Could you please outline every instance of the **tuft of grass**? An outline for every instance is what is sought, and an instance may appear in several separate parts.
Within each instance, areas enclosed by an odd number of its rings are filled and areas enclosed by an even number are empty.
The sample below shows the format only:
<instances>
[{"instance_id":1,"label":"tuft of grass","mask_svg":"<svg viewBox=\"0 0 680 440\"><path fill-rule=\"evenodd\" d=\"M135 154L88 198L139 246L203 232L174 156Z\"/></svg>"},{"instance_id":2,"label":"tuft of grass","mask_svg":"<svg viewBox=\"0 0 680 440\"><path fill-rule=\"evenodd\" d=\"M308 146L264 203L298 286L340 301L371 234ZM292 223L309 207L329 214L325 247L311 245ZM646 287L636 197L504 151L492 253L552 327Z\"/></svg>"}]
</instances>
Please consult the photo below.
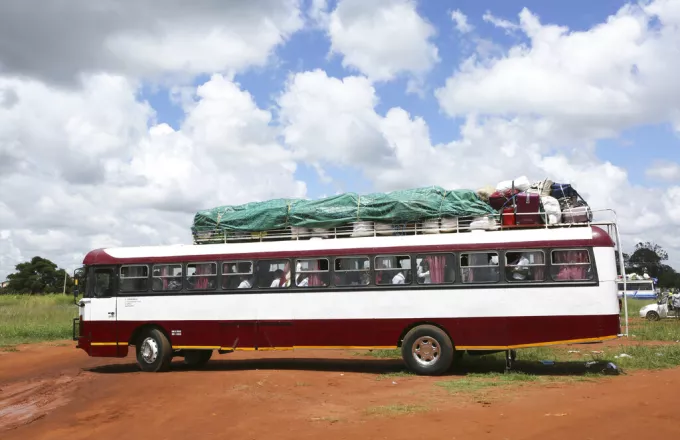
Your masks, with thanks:
<instances>
[{"instance_id":1,"label":"tuft of grass","mask_svg":"<svg viewBox=\"0 0 680 440\"><path fill-rule=\"evenodd\" d=\"M17 347L9 345L5 346L0 346L0 351L3 352L17 352L19 351Z\"/></svg>"},{"instance_id":2,"label":"tuft of grass","mask_svg":"<svg viewBox=\"0 0 680 440\"><path fill-rule=\"evenodd\" d=\"M639 321L631 323L629 329L630 338L637 341L680 341L680 320L674 319L667 319L660 321Z\"/></svg>"},{"instance_id":3,"label":"tuft of grass","mask_svg":"<svg viewBox=\"0 0 680 440\"><path fill-rule=\"evenodd\" d=\"M389 379L406 377L410 377L415 376L415 374L411 372L407 371L403 371L395 372L382 374L378 376L377 376L376 380L380 381L382 380Z\"/></svg>"},{"instance_id":4,"label":"tuft of grass","mask_svg":"<svg viewBox=\"0 0 680 440\"><path fill-rule=\"evenodd\" d=\"M427 407L419 405L399 404L389 405L366 408L366 413L369 415L385 416L410 414L414 413L427 411L429 409Z\"/></svg>"},{"instance_id":5,"label":"tuft of grass","mask_svg":"<svg viewBox=\"0 0 680 440\"><path fill-rule=\"evenodd\" d=\"M72 319L77 316L78 309L73 303L73 297L68 295L53 294L49 295L0 295L0 345L13 345L63 339L70 339L72 335Z\"/></svg>"},{"instance_id":6,"label":"tuft of grass","mask_svg":"<svg viewBox=\"0 0 680 440\"><path fill-rule=\"evenodd\" d=\"M652 346L636 345L625 347L620 347L614 350L605 350L604 356L610 361L614 363L621 368L633 370L639 369L654 370L672 368L680 366L680 344L676 345L666 345ZM630 357L620 355L629 355Z\"/></svg>"},{"instance_id":7,"label":"tuft of grass","mask_svg":"<svg viewBox=\"0 0 680 440\"><path fill-rule=\"evenodd\" d=\"M579 376L544 376L517 371L513 371L505 374L501 373L471 373L461 378L438 382L437 381L436 385L445 389L451 394L474 393L480 392L495 388L507 388L520 387L527 384L548 384L552 383L555 384L586 381L592 381L602 376L598 374L586 374Z\"/></svg>"},{"instance_id":8,"label":"tuft of grass","mask_svg":"<svg viewBox=\"0 0 680 440\"><path fill-rule=\"evenodd\" d=\"M335 423L342 421L342 419L335 417L326 416L324 417L314 417L310 419L311 421L316 422L327 422L332 424Z\"/></svg>"},{"instance_id":9,"label":"tuft of grass","mask_svg":"<svg viewBox=\"0 0 680 440\"><path fill-rule=\"evenodd\" d=\"M377 350L371 350L367 352L358 352L354 355L361 356L368 356L380 359L401 359L401 351L398 349L381 349Z\"/></svg>"}]
</instances>

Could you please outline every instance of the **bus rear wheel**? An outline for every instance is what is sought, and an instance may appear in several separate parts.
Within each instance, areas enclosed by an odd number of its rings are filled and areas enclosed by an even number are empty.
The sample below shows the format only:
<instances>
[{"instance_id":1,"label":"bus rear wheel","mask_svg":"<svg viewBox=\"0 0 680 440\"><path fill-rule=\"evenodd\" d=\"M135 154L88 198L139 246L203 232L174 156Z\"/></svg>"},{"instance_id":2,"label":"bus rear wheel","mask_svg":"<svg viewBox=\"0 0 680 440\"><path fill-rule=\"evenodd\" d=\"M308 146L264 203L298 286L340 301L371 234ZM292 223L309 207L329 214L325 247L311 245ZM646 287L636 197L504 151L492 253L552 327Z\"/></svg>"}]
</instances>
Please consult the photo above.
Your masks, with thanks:
<instances>
[{"instance_id":1,"label":"bus rear wheel","mask_svg":"<svg viewBox=\"0 0 680 440\"><path fill-rule=\"evenodd\" d=\"M402 357L408 368L413 372L420 375L438 375L448 371L452 364L454 357L454 350L453 345L448 335L436 326L428 325L422 325L414 328L409 331L404 338L402 344Z\"/></svg>"},{"instance_id":2,"label":"bus rear wheel","mask_svg":"<svg viewBox=\"0 0 680 440\"><path fill-rule=\"evenodd\" d=\"M171 344L163 332L156 328L152 328L142 332L140 336L139 341L136 345L136 353L137 363L141 370L148 372L159 372L169 370L173 354Z\"/></svg>"},{"instance_id":3,"label":"bus rear wheel","mask_svg":"<svg viewBox=\"0 0 680 440\"><path fill-rule=\"evenodd\" d=\"M213 353L213 350L185 350L184 353L184 364L188 366L193 368L197 368L202 366L206 364L210 359Z\"/></svg>"}]
</instances>

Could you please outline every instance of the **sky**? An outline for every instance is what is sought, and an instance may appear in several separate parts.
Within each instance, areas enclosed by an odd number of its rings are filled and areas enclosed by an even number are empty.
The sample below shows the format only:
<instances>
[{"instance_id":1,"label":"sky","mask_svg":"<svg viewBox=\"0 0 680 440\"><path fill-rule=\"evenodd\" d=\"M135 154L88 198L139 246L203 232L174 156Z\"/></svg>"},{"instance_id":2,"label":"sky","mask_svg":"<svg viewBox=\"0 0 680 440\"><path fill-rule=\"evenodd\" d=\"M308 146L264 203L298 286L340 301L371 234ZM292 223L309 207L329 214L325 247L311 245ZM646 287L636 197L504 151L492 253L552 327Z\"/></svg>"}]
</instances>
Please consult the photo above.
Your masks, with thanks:
<instances>
[{"instance_id":1,"label":"sky","mask_svg":"<svg viewBox=\"0 0 680 440\"><path fill-rule=\"evenodd\" d=\"M251 0L247 2L212 0L181 1L121 0L4 0L0 5L0 281L18 264L39 254L70 270L79 266L88 250L104 247L191 243L191 224L196 210L282 197L316 198L347 191L362 193L437 185L449 189L476 189L523 176L572 184L594 210L615 210L626 252L639 241L653 241L668 251L670 263L680 270L680 80L680 0L613 1L472 0Z\"/></svg>"}]
</instances>

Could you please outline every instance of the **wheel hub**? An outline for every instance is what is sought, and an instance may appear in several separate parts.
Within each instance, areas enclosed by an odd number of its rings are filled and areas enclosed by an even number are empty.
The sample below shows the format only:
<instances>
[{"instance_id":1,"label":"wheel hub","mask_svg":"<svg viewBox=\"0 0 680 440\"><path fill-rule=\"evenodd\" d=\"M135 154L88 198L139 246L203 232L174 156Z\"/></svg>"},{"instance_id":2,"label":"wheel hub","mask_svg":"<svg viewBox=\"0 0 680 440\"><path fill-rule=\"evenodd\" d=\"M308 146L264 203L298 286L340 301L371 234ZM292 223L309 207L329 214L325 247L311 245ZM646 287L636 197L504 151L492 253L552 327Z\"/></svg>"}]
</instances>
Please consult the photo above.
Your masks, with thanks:
<instances>
[{"instance_id":1,"label":"wheel hub","mask_svg":"<svg viewBox=\"0 0 680 440\"><path fill-rule=\"evenodd\" d=\"M425 336L420 338L415 341L412 347L412 354L417 362L423 365L432 365L438 361L440 352L440 347L436 340L430 337Z\"/></svg>"},{"instance_id":2,"label":"wheel hub","mask_svg":"<svg viewBox=\"0 0 680 440\"><path fill-rule=\"evenodd\" d=\"M158 346L155 340L151 338L146 338L143 342L141 348L141 354L144 361L150 364L156 360L158 356Z\"/></svg>"}]
</instances>

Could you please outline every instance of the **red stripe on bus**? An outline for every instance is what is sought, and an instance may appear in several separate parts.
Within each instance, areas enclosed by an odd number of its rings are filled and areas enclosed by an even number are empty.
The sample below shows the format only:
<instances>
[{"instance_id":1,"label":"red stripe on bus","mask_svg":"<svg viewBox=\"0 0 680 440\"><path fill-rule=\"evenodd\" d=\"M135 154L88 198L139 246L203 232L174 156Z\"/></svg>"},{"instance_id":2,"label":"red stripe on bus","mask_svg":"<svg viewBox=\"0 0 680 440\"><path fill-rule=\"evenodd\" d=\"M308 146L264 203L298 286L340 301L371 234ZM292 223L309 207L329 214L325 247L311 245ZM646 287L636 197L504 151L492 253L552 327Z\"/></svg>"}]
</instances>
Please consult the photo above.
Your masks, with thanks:
<instances>
[{"instance_id":1,"label":"red stripe on bus","mask_svg":"<svg viewBox=\"0 0 680 440\"><path fill-rule=\"evenodd\" d=\"M127 345L135 330L146 324L153 324L163 328L174 346L198 346L248 348L256 347L260 348L315 347L363 347L396 346L407 329L416 324L428 323L440 326L450 335L455 345L472 349L488 347L516 346L575 340L584 340L610 337L619 334L619 315L585 315L573 316L442 318L360 319L341 319L278 321L167 321L146 322L142 321L83 321L83 338L79 345L94 356L126 356ZM119 342L120 346L102 345L90 346L90 343L106 343Z\"/></svg>"}]
</instances>

